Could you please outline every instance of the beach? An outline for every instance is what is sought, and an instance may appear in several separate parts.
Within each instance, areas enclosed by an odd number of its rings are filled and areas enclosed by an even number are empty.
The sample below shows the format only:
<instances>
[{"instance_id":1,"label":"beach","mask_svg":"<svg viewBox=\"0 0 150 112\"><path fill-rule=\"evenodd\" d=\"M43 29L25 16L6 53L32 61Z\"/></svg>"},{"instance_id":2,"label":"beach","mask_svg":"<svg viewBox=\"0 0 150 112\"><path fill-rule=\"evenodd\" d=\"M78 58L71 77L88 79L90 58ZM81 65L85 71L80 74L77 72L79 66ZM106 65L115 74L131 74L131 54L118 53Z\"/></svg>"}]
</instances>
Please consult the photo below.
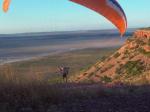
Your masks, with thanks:
<instances>
[{"instance_id":1,"label":"beach","mask_svg":"<svg viewBox=\"0 0 150 112\"><path fill-rule=\"evenodd\" d=\"M130 29L122 39L119 34L116 30L93 30L91 31L80 31L60 32L54 32L46 33L48 32L38 33L34 33L14 34L6 34L0 35L0 64L1 64L19 61L32 59L50 55L54 55L66 52L83 49L92 48L99 48L116 47L121 46L127 38L127 37L131 35L132 31Z\"/></svg>"}]
</instances>

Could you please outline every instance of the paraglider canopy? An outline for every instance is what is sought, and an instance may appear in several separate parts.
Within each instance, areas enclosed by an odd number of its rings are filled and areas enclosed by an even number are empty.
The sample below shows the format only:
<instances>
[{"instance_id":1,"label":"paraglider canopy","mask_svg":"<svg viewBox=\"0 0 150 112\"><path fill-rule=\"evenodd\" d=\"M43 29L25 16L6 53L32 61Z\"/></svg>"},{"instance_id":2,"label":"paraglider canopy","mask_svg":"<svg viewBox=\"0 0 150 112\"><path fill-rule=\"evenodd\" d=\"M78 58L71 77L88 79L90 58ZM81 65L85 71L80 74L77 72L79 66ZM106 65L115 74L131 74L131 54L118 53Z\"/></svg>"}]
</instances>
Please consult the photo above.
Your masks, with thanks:
<instances>
[{"instance_id":1,"label":"paraglider canopy","mask_svg":"<svg viewBox=\"0 0 150 112\"><path fill-rule=\"evenodd\" d=\"M119 4L116 0L69 0L76 3L77 3L86 7L93 10L98 13L102 15L110 21L117 27L121 34L122 35L126 32L127 26L127 21L126 16L123 10Z\"/></svg>"},{"instance_id":2,"label":"paraglider canopy","mask_svg":"<svg viewBox=\"0 0 150 112\"><path fill-rule=\"evenodd\" d=\"M6 12L8 11L11 0L4 0L3 5L3 11Z\"/></svg>"},{"instance_id":3,"label":"paraglider canopy","mask_svg":"<svg viewBox=\"0 0 150 112\"><path fill-rule=\"evenodd\" d=\"M98 13L102 15L110 21L117 27L121 34L122 35L126 32L127 26L127 21L126 16L123 10L119 4L116 0L69 0L76 3L77 3L86 7L93 10ZM6 12L8 11L11 0L4 0L3 5L3 11Z\"/></svg>"}]
</instances>

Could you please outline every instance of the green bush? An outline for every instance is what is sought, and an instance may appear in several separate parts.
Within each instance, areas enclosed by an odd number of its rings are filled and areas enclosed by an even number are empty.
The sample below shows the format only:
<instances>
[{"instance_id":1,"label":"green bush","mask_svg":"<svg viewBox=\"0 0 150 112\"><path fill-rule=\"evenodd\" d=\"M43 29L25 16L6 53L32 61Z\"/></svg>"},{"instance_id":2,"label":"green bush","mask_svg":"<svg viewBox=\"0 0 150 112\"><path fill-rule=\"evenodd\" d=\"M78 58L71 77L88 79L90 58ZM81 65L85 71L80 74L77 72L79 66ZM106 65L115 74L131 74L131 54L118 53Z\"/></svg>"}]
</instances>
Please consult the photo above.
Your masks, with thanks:
<instances>
[{"instance_id":1,"label":"green bush","mask_svg":"<svg viewBox=\"0 0 150 112\"><path fill-rule=\"evenodd\" d=\"M143 69L143 67L139 61L128 61L124 66L125 69L128 75L138 75L142 73Z\"/></svg>"},{"instance_id":2,"label":"green bush","mask_svg":"<svg viewBox=\"0 0 150 112\"><path fill-rule=\"evenodd\" d=\"M150 57L150 52L146 52L143 48L139 48L139 52L146 56Z\"/></svg>"}]
</instances>

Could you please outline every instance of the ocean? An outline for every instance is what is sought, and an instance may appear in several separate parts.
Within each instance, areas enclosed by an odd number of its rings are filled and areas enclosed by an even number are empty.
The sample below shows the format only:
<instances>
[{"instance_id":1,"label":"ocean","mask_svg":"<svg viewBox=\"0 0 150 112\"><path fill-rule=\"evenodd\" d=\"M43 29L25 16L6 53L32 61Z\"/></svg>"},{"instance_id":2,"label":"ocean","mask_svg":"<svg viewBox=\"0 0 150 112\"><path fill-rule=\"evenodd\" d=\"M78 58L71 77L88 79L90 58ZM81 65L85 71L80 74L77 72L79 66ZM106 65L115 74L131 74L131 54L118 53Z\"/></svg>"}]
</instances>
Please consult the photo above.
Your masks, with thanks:
<instances>
[{"instance_id":1,"label":"ocean","mask_svg":"<svg viewBox=\"0 0 150 112\"><path fill-rule=\"evenodd\" d=\"M65 52L67 52L75 50L90 48L98 48L117 47L123 45L123 44L128 37L131 36L134 30L130 28L124 36L125 37L120 37L120 35L117 30L98 30L80 31L52 32L29 33L15 34L0 34L0 64L2 64L12 62L34 58L40 57L42 56L53 55Z\"/></svg>"}]
</instances>

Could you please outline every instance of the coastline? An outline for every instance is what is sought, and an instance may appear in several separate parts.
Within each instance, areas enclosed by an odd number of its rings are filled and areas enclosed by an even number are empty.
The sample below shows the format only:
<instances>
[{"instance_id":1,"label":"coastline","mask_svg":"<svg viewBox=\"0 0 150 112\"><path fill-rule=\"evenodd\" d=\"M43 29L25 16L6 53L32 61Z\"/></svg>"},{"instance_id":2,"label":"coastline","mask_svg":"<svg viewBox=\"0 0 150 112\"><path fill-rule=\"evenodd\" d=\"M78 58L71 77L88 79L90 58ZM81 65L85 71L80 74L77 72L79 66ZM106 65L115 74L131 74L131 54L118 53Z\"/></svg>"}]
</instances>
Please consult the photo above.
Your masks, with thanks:
<instances>
[{"instance_id":1,"label":"coastline","mask_svg":"<svg viewBox=\"0 0 150 112\"><path fill-rule=\"evenodd\" d=\"M0 43L2 43L0 46L0 65L2 65L10 63L23 61L35 59L59 54L72 51L86 49L91 48L95 49L96 48L101 48L112 47L121 46L127 38L131 33L132 31L129 30L127 34L123 37L125 38L120 38L117 31L115 30L109 31L111 30L105 30L103 31L97 31L71 32L51 33L35 33L34 36L31 32L31 34L7 35L0 37Z\"/></svg>"},{"instance_id":2,"label":"coastline","mask_svg":"<svg viewBox=\"0 0 150 112\"><path fill-rule=\"evenodd\" d=\"M36 60L42 58L56 55L67 52L72 52L70 51L62 51L64 52L56 51L58 52L47 53L36 56L27 57L17 58L7 58L9 59L4 61L4 60L1 61L0 59L0 65L11 64L17 62L21 62L25 61Z\"/></svg>"},{"instance_id":3,"label":"coastline","mask_svg":"<svg viewBox=\"0 0 150 112\"><path fill-rule=\"evenodd\" d=\"M65 51L59 51L48 53L42 54L37 56L29 57L16 58L12 59L8 58L10 59L4 61L0 61L0 66L2 66L6 64L13 64L14 63L27 61L38 60L52 56L56 56L65 54L66 53L76 52L81 51L87 51L88 49L92 50L103 49L111 49L118 48L121 46L115 46L111 47L105 47L97 48L99 47L95 48L97 47L93 48L87 48L75 49L65 50L67 51L63 50Z\"/></svg>"}]
</instances>

